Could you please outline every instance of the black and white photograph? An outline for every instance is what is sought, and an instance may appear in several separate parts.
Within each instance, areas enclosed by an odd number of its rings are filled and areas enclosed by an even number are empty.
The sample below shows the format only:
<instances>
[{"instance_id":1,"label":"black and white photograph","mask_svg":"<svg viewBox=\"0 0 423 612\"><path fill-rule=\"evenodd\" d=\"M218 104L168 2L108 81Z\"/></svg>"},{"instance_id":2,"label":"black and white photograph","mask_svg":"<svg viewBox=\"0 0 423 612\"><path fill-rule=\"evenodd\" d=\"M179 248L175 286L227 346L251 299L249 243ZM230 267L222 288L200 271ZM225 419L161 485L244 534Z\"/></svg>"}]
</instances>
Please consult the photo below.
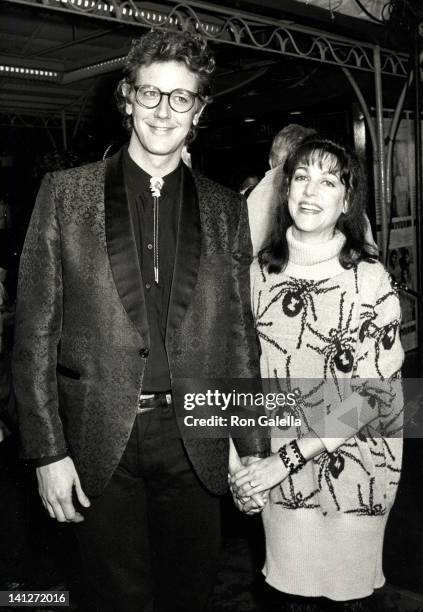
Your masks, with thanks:
<instances>
[{"instance_id":1,"label":"black and white photograph","mask_svg":"<svg viewBox=\"0 0 423 612\"><path fill-rule=\"evenodd\" d=\"M0 0L0 612L22 607L49 612L64 608L72 612L423 612L423 6L420 0L51 0Z\"/></svg>"}]
</instances>

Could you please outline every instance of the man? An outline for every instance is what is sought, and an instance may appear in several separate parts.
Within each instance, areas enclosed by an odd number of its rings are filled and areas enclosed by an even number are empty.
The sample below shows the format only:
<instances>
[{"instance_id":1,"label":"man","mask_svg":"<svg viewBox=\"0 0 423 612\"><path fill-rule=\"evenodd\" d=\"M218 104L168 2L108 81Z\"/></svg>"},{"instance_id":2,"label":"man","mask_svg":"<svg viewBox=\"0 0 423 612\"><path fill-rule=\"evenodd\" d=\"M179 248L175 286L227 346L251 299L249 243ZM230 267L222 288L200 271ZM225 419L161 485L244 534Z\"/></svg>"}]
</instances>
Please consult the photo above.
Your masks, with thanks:
<instances>
[{"instance_id":1,"label":"man","mask_svg":"<svg viewBox=\"0 0 423 612\"><path fill-rule=\"evenodd\" d=\"M289 153L295 149L305 137L315 133L315 130L295 124L289 124L277 133L273 141L269 157L270 170L268 170L263 178L249 193L247 198L251 237L254 257L265 246L270 236L278 203L283 174L283 166Z\"/></svg>"},{"instance_id":2,"label":"man","mask_svg":"<svg viewBox=\"0 0 423 612\"><path fill-rule=\"evenodd\" d=\"M181 161L181 153L205 107L214 60L199 35L153 31L132 44L117 93L118 105L130 130L130 145L105 161L48 175L41 186L21 259L14 364L14 372L24 456L36 461L40 496L51 518L74 523L85 572L101 612L168 611L200 612L205 609L215 572L219 538L219 496L227 489L228 439L181 439L175 417L183 417L184 380L200 378L247 378L259 376L257 345L249 303L250 242L245 201L236 194L190 171ZM250 437L236 441L241 458L266 453L266 441Z\"/></svg>"}]
</instances>

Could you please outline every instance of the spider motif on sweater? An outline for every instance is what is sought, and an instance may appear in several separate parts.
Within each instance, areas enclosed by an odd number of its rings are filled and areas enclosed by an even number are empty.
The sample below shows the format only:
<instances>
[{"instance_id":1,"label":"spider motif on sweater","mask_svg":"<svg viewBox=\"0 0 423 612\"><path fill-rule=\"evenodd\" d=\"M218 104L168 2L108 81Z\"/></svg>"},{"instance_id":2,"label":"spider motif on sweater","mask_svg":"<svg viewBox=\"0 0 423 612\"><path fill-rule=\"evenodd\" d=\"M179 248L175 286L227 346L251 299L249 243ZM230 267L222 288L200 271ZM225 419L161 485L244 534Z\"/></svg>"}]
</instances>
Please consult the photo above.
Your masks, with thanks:
<instances>
[{"instance_id":1,"label":"spider motif on sweater","mask_svg":"<svg viewBox=\"0 0 423 612\"><path fill-rule=\"evenodd\" d=\"M367 476L370 476L370 474L363 464L363 462L347 449L348 445L345 444L332 453L324 452L313 459L314 463L318 466L318 486L321 491L324 479L337 509L340 510L340 506L338 502L333 484L332 479L338 479L344 468L346 459L354 462L359 465Z\"/></svg>"},{"instance_id":2,"label":"spider motif on sweater","mask_svg":"<svg viewBox=\"0 0 423 612\"><path fill-rule=\"evenodd\" d=\"M318 489L313 490L312 492L304 496L301 491L296 491L293 480L291 476L288 477L289 483L289 487L290 497L286 496L282 487L280 489L282 497L281 501L276 502L276 504L281 506L286 509L293 510L301 508L308 509L312 509L319 508L319 504L311 501L319 491Z\"/></svg>"},{"instance_id":3,"label":"spider motif on sweater","mask_svg":"<svg viewBox=\"0 0 423 612\"><path fill-rule=\"evenodd\" d=\"M307 347L315 351L324 357L323 374L323 378L327 379L329 374L334 381L341 400L343 398L340 391L337 372L348 373L352 371L354 362L354 352L355 354L358 327L352 328L351 324L354 305L352 303L346 319L344 323L344 307L346 291L341 294L338 324L338 328L331 328L327 337L309 324L307 324L308 329L319 339L323 342L323 346L315 346L308 343Z\"/></svg>"},{"instance_id":4,"label":"spider motif on sweater","mask_svg":"<svg viewBox=\"0 0 423 612\"><path fill-rule=\"evenodd\" d=\"M359 516L383 516L386 512L386 507L380 503L374 504L374 490L375 478L371 476L369 483L369 496L367 504L364 502L361 484L357 484L358 494L359 507L349 510L344 513L348 514L355 514Z\"/></svg>"},{"instance_id":5,"label":"spider motif on sweater","mask_svg":"<svg viewBox=\"0 0 423 612\"><path fill-rule=\"evenodd\" d=\"M317 318L314 300L314 296L325 294L334 290L339 289L339 285L326 286L329 280L314 281L304 279L288 278L288 280L275 284L269 289L269 293L277 290L270 301L260 314L259 308L260 304L258 304L256 320L262 325L266 325L270 326L274 323L263 323L262 319L272 305L282 299L282 310L285 315L291 318L297 317L301 312L301 326L296 348L299 349L301 346L303 334L306 326L306 322L310 311L312 319L316 322Z\"/></svg>"},{"instance_id":6,"label":"spider motif on sweater","mask_svg":"<svg viewBox=\"0 0 423 612\"><path fill-rule=\"evenodd\" d=\"M399 319L392 320L385 325L379 326L375 323L378 315L375 308L392 295L396 295L393 290L385 295L376 302L375 306L368 304L362 305L365 309L360 315L360 323L359 339L362 344L367 339L374 341L375 357L375 366L377 373L383 381L384 377L380 369L380 362L381 350L391 350L395 342L397 333L399 333L400 323Z\"/></svg>"},{"instance_id":7,"label":"spider motif on sweater","mask_svg":"<svg viewBox=\"0 0 423 612\"><path fill-rule=\"evenodd\" d=\"M290 367L292 355L288 355L285 366L285 377L283 380L284 384L282 387L281 380L275 367L273 371L277 392L284 395L293 394L295 397L295 403L291 405L287 404L274 409L274 415L278 415L282 419L291 416L296 419L300 419L302 425L296 427L297 438L301 437L310 431L309 417L312 413L311 410L319 405L323 403L323 397L314 402L309 401L324 384L324 381L320 381L305 394L297 385L293 386L292 381ZM279 429L284 430L288 429L289 425L286 426L278 425Z\"/></svg>"}]
</instances>

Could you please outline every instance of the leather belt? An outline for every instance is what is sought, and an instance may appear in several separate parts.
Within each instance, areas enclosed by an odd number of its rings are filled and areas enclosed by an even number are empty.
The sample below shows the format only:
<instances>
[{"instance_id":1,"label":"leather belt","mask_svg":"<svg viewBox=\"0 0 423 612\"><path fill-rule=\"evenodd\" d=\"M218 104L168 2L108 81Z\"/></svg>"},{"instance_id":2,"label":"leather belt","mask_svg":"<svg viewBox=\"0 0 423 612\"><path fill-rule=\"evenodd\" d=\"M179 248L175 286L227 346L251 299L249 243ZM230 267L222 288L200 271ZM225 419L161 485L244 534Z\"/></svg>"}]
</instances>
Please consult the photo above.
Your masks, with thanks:
<instances>
[{"instance_id":1,"label":"leather belt","mask_svg":"<svg viewBox=\"0 0 423 612\"><path fill-rule=\"evenodd\" d=\"M172 403L172 396L170 392L159 392L161 393L144 394L140 394L138 400L137 410L137 414L143 414L149 412L161 407L166 406Z\"/></svg>"}]
</instances>

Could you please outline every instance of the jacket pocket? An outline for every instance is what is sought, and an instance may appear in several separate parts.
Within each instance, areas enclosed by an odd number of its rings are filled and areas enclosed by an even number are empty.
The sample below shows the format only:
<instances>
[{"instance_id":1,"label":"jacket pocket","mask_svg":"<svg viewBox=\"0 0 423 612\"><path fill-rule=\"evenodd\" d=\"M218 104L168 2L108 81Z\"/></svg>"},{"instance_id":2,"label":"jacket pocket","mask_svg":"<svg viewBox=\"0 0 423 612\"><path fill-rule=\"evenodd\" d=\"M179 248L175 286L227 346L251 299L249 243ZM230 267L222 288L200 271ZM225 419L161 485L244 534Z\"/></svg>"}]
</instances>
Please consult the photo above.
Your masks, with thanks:
<instances>
[{"instance_id":1,"label":"jacket pocket","mask_svg":"<svg viewBox=\"0 0 423 612\"><path fill-rule=\"evenodd\" d=\"M56 370L57 373L68 378L74 379L75 380L79 380L81 375L80 374L80 373L67 367L57 363Z\"/></svg>"}]
</instances>

